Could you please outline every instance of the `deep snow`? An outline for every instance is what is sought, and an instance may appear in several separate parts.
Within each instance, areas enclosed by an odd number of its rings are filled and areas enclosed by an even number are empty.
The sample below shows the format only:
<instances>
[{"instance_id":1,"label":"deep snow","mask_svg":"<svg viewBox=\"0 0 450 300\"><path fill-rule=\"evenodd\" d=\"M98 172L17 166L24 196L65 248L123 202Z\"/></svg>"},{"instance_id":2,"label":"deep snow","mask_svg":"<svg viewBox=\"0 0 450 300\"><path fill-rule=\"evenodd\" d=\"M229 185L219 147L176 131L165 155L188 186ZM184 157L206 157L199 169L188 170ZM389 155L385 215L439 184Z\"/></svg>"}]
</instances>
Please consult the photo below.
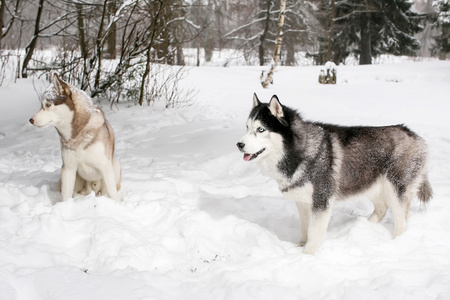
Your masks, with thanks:
<instances>
[{"instance_id":1,"label":"deep snow","mask_svg":"<svg viewBox=\"0 0 450 300\"><path fill-rule=\"evenodd\" d=\"M364 66L339 66L337 85L318 85L319 67L279 67L274 77L275 85L264 91L258 82L262 67L212 67L192 68L183 83L199 90L194 106L162 111L155 108L120 105L118 110L111 111L106 101L103 108L116 133L116 155L121 161L123 173L120 204L106 197L82 196L60 203L57 185L61 164L58 136L54 129L37 129L27 122L40 105L31 79L0 87L0 299L32 300L37 299L159 299L396 299L450 299L450 126L449 115L450 62L435 61ZM370 224L366 219L373 208L367 199L356 199L335 205L325 241L316 256L304 255L296 245L299 239L299 222L295 204L282 198L274 182L263 176L252 162L245 162L234 145L244 133L254 91L265 102L275 93L283 104L297 108L306 119L349 125L383 125L403 123L427 139L430 149L430 179L435 196L426 208L413 201L407 231L397 239L390 239L393 226L390 212L381 224ZM36 82L37 89L42 90L46 83Z\"/></svg>"}]
</instances>

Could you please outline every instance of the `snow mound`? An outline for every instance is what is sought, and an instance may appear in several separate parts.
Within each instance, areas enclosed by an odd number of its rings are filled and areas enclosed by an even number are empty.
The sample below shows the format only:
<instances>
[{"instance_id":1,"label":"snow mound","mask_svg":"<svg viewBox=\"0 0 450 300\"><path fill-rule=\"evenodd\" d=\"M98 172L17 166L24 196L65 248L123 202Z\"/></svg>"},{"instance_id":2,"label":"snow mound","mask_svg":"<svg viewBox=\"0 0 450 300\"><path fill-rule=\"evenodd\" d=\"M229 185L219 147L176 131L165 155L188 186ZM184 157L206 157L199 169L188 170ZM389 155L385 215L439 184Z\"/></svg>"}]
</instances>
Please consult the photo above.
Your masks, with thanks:
<instances>
[{"instance_id":1,"label":"snow mound","mask_svg":"<svg viewBox=\"0 0 450 300\"><path fill-rule=\"evenodd\" d=\"M0 286L0 299L243 299L450 299L450 132L448 91L450 87L450 62L425 62L367 66L339 66L341 84L322 86L315 79L320 67L280 67L275 74L276 84L266 91L259 84L260 67L192 68L183 84L199 88L195 105L179 109L160 111L150 107L129 107L125 104L113 111L103 106L116 135L116 153L124 170L120 204L106 197L80 196L60 203L57 185L61 164L58 136L54 129L39 130L28 124L28 120L40 107L30 79L0 88ZM295 107L308 119L345 125L382 125L404 123L426 139L430 147L430 179L435 196L426 208L413 201L406 233L392 240L393 221L390 212L380 224L369 223L366 218L373 209L368 199L355 199L335 205L325 241L316 256L303 255L299 246L299 221L295 204L282 198L274 182L263 176L254 164L244 162L235 145L245 131L245 123L252 104L253 91L264 102L276 93L283 104ZM400 79L393 85L389 78Z\"/></svg>"}]
</instances>

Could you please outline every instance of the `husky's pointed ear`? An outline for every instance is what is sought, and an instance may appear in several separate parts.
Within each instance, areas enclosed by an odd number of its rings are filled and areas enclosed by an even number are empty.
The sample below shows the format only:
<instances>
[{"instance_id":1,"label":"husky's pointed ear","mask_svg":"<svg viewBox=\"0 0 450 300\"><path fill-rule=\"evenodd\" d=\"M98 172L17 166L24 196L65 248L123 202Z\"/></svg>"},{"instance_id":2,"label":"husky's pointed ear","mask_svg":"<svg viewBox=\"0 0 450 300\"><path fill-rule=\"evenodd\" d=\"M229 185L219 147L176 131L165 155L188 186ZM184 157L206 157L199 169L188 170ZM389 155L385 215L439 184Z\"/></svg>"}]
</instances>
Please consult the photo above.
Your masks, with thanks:
<instances>
[{"instance_id":1,"label":"husky's pointed ear","mask_svg":"<svg viewBox=\"0 0 450 300\"><path fill-rule=\"evenodd\" d=\"M258 98L256 94L257 93L254 93L253 98L253 108L254 108L261 104L261 103Z\"/></svg>"},{"instance_id":2,"label":"husky's pointed ear","mask_svg":"<svg viewBox=\"0 0 450 300\"><path fill-rule=\"evenodd\" d=\"M58 73L54 73L53 79L53 83L56 90L59 95L70 95L70 88L68 84L62 80L60 78L57 74Z\"/></svg>"},{"instance_id":3,"label":"husky's pointed ear","mask_svg":"<svg viewBox=\"0 0 450 300\"><path fill-rule=\"evenodd\" d=\"M284 117L283 107L279 101L278 97L275 95L273 95L271 99L269 104L269 108L271 112L276 118L280 120L281 119Z\"/></svg>"}]
</instances>

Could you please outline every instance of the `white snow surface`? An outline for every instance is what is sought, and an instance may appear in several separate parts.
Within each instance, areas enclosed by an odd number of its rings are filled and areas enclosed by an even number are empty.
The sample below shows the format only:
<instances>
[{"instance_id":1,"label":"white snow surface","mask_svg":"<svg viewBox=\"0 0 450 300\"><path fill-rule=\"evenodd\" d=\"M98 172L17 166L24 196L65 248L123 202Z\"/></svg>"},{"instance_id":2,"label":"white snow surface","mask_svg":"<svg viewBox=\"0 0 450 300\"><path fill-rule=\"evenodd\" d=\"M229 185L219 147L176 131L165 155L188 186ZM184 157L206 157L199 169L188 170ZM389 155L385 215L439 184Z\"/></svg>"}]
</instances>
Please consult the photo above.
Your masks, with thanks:
<instances>
[{"instance_id":1,"label":"white snow surface","mask_svg":"<svg viewBox=\"0 0 450 300\"><path fill-rule=\"evenodd\" d=\"M0 87L0 300L62 299L67 300L109 299L207 300L214 299L287 299L396 299L450 299L450 61L433 61L363 66L339 66L336 85L320 85L317 81L321 66L279 67L274 75L274 85L264 90L258 81L263 67L210 67L192 68L182 83L199 89L193 106L169 110L123 104L113 111L105 101L102 106L116 134L116 155L122 166L121 203L105 197L79 196L64 202L59 202L58 182L61 164L58 135L54 128L38 129L27 121L40 107L35 89L43 91L47 83L23 80ZM435 196L426 207L414 200L410 212L407 232L392 240L393 221L390 212L380 224L369 223L366 219L373 207L366 198L358 198L335 204L325 242L315 256L304 255L299 247L299 219L295 204L282 198L274 182L261 174L255 163L244 161L235 145L245 132L245 123L252 104L253 91L266 103L275 93L282 103L298 109L305 119L345 125L385 125L403 123L426 139L430 149L430 179Z\"/></svg>"}]
</instances>

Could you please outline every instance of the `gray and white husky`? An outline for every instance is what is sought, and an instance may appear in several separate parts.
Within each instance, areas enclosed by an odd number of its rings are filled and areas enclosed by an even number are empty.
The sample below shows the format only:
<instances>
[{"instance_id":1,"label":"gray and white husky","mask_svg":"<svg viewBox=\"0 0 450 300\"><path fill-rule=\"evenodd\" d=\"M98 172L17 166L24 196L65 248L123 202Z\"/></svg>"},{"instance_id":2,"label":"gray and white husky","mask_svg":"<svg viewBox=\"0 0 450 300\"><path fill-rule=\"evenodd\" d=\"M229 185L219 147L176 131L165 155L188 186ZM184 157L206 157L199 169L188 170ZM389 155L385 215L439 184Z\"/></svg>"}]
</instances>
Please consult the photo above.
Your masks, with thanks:
<instances>
[{"instance_id":1,"label":"gray and white husky","mask_svg":"<svg viewBox=\"0 0 450 300\"><path fill-rule=\"evenodd\" d=\"M118 190L120 189L121 173L120 164L114 157L114 133L102 110L93 104L91 98L82 91L60 79L57 74L54 74L53 81L44 93L41 100L41 109L30 119L30 123L41 128L51 126L55 127L60 137L62 160L61 178L60 183L62 202L78 193L87 194L93 191L111 198L115 200L119 200Z\"/></svg>"},{"instance_id":2,"label":"gray and white husky","mask_svg":"<svg viewBox=\"0 0 450 300\"><path fill-rule=\"evenodd\" d=\"M390 207L394 218L394 238L406 230L406 223L411 201L415 194L424 203L432 198L432 190L427 177L427 145L423 139L403 125L379 127L347 127L306 121L294 110L281 104L278 98L274 94L269 103L261 103L254 93L253 104L247 123L247 132L237 144L245 161L256 161L264 174L276 180L279 188L285 198L295 201L299 210L301 226L301 240L300 245L304 245L303 253L314 254L321 245L329 223L332 203L355 195L366 194L374 204L374 211L368 221L380 222Z\"/></svg>"}]
</instances>

